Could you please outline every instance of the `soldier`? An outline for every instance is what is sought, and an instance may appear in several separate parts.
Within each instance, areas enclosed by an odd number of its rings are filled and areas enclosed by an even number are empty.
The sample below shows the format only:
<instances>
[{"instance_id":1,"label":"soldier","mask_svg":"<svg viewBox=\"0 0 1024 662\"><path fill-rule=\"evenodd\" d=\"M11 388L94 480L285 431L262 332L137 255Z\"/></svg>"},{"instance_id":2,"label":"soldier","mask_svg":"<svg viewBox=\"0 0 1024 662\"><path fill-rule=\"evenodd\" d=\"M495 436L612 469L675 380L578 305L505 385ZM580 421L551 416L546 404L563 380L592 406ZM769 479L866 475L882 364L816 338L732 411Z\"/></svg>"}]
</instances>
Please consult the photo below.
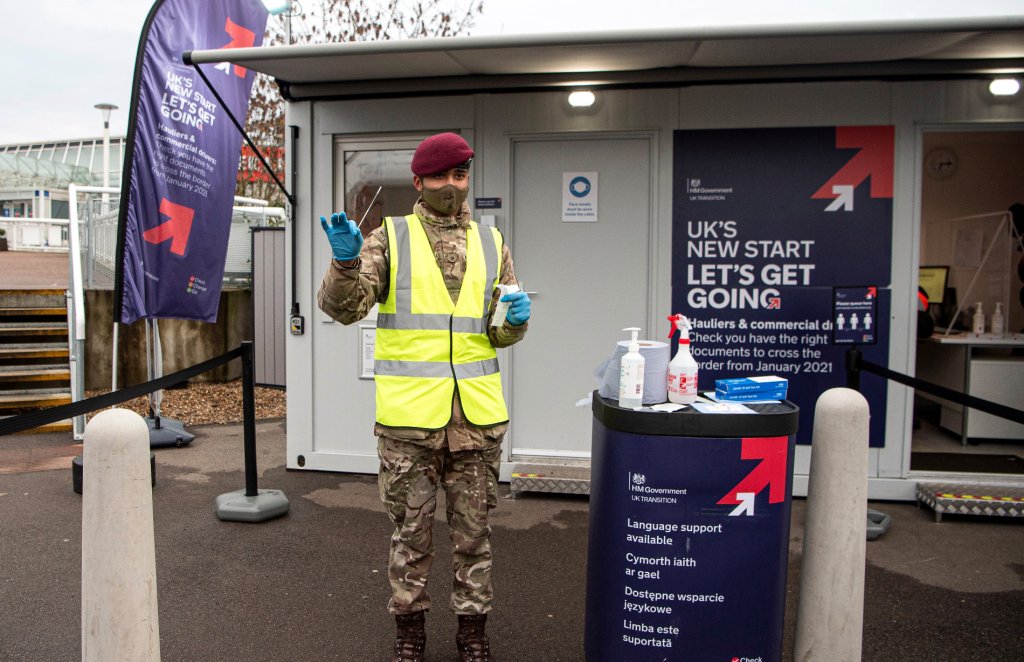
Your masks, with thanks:
<instances>
[{"instance_id":1,"label":"soldier","mask_svg":"<svg viewBox=\"0 0 1024 662\"><path fill-rule=\"evenodd\" d=\"M389 577L392 593L387 609L396 616L397 634L391 661L422 661L425 644L425 612L431 607L425 584L433 558L432 530L438 486L445 490L454 561L454 581L450 606L458 616L457 647L462 661L492 662L485 624L492 600L489 510L496 506L501 444L508 422L495 349L510 346L525 337L531 302L523 291L502 296L497 286L517 284L510 252L496 228L482 227L472 220L468 206L469 172L474 153L464 139L451 132L426 138L416 149L411 165L413 185L421 195L409 216L388 218L364 240L355 223L339 212L321 221L334 255L317 295L320 308L338 322L349 325L365 317L374 304L379 304L375 348L376 424L380 465L378 481L381 498L395 527L390 546ZM504 320L491 324L498 299L510 304Z\"/></svg>"}]
</instances>

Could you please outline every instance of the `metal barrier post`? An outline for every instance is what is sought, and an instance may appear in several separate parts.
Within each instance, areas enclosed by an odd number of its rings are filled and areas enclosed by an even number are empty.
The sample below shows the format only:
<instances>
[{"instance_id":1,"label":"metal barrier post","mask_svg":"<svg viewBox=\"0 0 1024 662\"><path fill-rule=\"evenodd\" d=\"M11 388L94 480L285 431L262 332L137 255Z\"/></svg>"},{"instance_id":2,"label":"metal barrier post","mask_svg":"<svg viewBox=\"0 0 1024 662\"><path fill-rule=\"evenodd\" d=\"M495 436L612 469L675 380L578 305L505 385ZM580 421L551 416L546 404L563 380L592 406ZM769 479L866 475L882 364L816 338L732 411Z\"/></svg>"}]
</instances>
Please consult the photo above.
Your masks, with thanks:
<instances>
[{"instance_id":1,"label":"metal barrier post","mask_svg":"<svg viewBox=\"0 0 1024 662\"><path fill-rule=\"evenodd\" d=\"M859 392L860 390L860 375L862 354L856 346L852 346L846 353L846 387Z\"/></svg>"},{"instance_id":2,"label":"metal barrier post","mask_svg":"<svg viewBox=\"0 0 1024 662\"><path fill-rule=\"evenodd\" d=\"M243 427L246 488L220 495L215 499L215 512L221 520L249 522L260 522L286 514L289 508L289 502L281 490L258 490L257 483L255 432L254 381L253 358L253 342L246 341L241 344L241 356L243 372Z\"/></svg>"},{"instance_id":3,"label":"metal barrier post","mask_svg":"<svg viewBox=\"0 0 1024 662\"><path fill-rule=\"evenodd\" d=\"M255 394L253 356L253 341L245 341L241 343L242 349L241 361L242 365L243 424L245 475L246 486L245 495L250 498L258 495L257 459L256 454L255 431Z\"/></svg>"}]
</instances>

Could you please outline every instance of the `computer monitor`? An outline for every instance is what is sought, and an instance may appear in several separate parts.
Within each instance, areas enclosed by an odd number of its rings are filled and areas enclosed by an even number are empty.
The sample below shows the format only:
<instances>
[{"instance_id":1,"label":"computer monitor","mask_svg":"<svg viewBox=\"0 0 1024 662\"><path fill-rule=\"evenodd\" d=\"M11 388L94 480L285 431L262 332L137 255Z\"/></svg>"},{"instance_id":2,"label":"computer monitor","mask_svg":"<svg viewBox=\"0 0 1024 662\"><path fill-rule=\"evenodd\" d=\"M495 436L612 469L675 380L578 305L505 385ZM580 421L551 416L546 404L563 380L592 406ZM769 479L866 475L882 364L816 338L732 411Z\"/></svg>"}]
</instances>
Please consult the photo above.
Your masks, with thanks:
<instances>
[{"instance_id":1,"label":"computer monitor","mask_svg":"<svg viewBox=\"0 0 1024 662\"><path fill-rule=\"evenodd\" d=\"M930 304L943 304L945 296L949 272L949 266L921 266L919 269L919 286L923 288Z\"/></svg>"}]
</instances>

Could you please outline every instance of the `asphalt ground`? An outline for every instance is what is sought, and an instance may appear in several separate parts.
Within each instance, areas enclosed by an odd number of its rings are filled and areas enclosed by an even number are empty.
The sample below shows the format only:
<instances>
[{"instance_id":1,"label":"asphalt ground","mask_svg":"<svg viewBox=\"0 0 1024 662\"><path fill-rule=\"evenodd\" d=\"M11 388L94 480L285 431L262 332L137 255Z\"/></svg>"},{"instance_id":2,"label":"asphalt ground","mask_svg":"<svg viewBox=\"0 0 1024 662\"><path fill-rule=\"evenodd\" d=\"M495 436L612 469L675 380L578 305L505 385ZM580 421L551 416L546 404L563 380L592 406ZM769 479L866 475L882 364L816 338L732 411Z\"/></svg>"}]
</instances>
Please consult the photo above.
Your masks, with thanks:
<instances>
[{"instance_id":1,"label":"asphalt ground","mask_svg":"<svg viewBox=\"0 0 1024 662\"><path fill-rule=\"evenodd\" d=\"M213 510L216 496L244 488L242 425L192 427L197 439L188 447L155 449L157 472L154 500L161 648L163 661L376 661L385 659L395 630L387 611L386 552L390 531L372 476L285 470L285 422L274 419L257 423L259 487L283 490L291 505L287 516L257 524L219 521ZM910 503L871 503L894 518L890 530L867 546L863 661L965 661L1024 660L1024 522L1014 519L947 516L936 524L930 511ZM81 497L72 490L71 456L81 453L66 434L0 436L0 660L53 662L80 660ZM502 500L493 515L495 606L488 624L494 655L500 661L583 661L588 500L582 497L529 494ZM447 588L452 580L447 525L439 518L435 532L437 555L430 582L435 605L428 617L427 661L457 660L454 643L455 618L447 608ZM805 502L796 498L793 507L783 659L792 660Z\"/></svg>"}]
</instances>

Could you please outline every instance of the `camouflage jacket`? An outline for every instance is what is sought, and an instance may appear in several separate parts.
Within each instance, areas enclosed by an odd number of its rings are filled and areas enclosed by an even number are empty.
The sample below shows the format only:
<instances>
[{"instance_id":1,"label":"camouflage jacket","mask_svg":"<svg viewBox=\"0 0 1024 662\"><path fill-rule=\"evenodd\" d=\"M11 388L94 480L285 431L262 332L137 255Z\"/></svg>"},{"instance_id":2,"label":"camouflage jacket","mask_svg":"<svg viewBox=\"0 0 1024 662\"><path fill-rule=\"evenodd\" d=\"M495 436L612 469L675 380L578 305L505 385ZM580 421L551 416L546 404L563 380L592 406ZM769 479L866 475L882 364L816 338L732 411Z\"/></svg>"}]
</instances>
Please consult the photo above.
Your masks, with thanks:
<instances>
[{"instance_id":1,"label":"camouflage jacket","mask_svg":"<svg viewBox=\"0 0 1024 662\"><path fill-rule=\"evenodd\" d=\"M344 263L333 259L324 277L317 297L319 308L341 324L352 324L364 318L376 303L385 301L388 295L390 266L386 226L382 224L365 238L359 259ZM466 229L472 216L466 203L454 217L436 216L420 199L412 210L421 220L452 300L456 302L463 280L466 262ZM451 420L445 429L427 430L415 428L393 428L375 424L374 434L440 449L446 444L453 451L487 448L500 443L509 424L505 423L484 428L476 427L464 419L456 389ZM507 347L524 338L529 323L516 327L504 322L498 326L488 326L488 334L492 345L497 348ZM508 244L503 244L499 282L503 284L517 283ZM492 295L488 318L493 314L499 293L497 288Z\"/></svg>"}]
</instances>

